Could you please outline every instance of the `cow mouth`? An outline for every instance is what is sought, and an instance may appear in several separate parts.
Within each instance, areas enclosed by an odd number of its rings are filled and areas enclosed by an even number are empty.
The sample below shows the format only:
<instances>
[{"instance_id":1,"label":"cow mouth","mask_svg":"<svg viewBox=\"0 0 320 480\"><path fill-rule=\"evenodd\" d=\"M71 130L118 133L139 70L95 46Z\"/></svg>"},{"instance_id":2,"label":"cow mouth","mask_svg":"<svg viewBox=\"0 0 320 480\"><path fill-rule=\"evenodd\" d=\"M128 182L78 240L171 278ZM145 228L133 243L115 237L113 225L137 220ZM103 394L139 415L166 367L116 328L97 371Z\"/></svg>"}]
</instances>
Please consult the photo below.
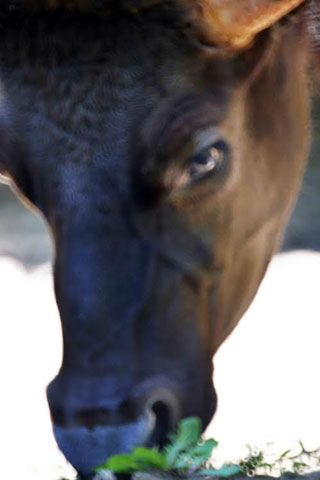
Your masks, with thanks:
<instances>
[{"instance_id":1,"label":"cow mouth","mask_svg":"<svg viewBox=\"0 0 320 480\"><path fill-rule=\"evenodd\" d=\"M168 443L168 432L172 432L174 429L176 421L172 418L172 414L169 407L165 402L161 401L156 401L152 407L151 410L155 417L155 424L154 429L149 439L145 445L149 447L156 446L161 449ZM115 480L131 480L134 476L131 474L118 473L114 473L107 476L108 480L112 480L112 475ZM85 476L81 475L78 476L78 480L94 480L97 478L97 474L91 473Z\"/></svg>"},{"instance_id":2,"label":"cow mouth","mask_svg":"<svg viewBox=\"0 0 320 480\"><path fill-rule=\"evenodd\" d=\"M54 421L54 434L59 447L67 459L82 476L79 478L91 479L90 475L96 466L103 463L110 457L116 454L130 452L135 446L142 445L149 447L153 446L164 447L168 441L168 434L174 430L180 417L180 402L171 390L159 387L148 393L148 398L142 412L134 419L129 415L126 423L111 423L89 424L87 419L84 423L83 412L81 412L80 426L75 423L64 425Z\"/></svg>"},{"instance_id":3,"label":"cow mouth","mask_svg":"<svg viewBox=\"0 0 320 480\"><path fill-rule=\"evenodd\" d=\"M157 401L152 407L152 412L155 416L155 424L153 432L148 442L146 442L146 446L150 447L155 446L161 449L168 443L168 432L172 432L174 428L173 424L174 420L171 413L170 409L167 404L161 401ZM107 476L108 480L112 480L112 475L115 480L131 480L134 474L114 473ZM92 473L85 476L78 475L78 480L95 480L97 474Z\"/></svg>"},{"instance_id":4,"label":"cow mouth","mask_svg":"<svg viewBox=\"0 0 320 480\"><path fill-rule=\"evenodd\" d=\"M146 445L151 437L156 422L154 412L147 411L134 422L121 425L106 425L96 426L91 429L83 426L63 427L55 424L53 428L56 441L60 449L70 463L84 478L89 478L95 467L104 462L110 457L121 452L130 452L137 445Z\"/></svg>"}]
</instances>

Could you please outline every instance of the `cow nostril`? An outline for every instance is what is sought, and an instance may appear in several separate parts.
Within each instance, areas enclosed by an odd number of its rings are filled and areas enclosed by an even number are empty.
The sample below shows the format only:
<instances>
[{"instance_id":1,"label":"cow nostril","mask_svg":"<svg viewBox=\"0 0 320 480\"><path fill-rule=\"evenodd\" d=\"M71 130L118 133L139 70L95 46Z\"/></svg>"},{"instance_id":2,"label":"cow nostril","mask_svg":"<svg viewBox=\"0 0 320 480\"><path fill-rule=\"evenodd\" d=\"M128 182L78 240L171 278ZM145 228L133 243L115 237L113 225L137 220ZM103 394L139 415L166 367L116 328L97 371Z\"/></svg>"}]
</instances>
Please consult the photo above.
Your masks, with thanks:
<instances>
[{"instance_id":1,"label":"cow nostril","mask_svg":"<svg viewBox=\"0 0 320 480\"><path fill-rule=\"evenodd\" d=\"M155 414L156 418L155 428L150 439L150 444L159 446L161 448L165 446L168 441L168 434L172 432L175 429L177 420L174 417L170 408L167 404L162 401L157 401L152 405L152 410Z\"/></svg>"},{"instance_id":2,"label":"cow nostril","mask_svg":"<svg viewBox=\"0 0 320 480\"><path fill-rule=\"evenodd\" d=\"M163 402L159 401L153 405L152 409L156 416L156 424L154 430L152 434L151 442L157 445L161 448L168 442L168 434L174 430L175 425L169 407Z\"/></svg>"}]
</instances>

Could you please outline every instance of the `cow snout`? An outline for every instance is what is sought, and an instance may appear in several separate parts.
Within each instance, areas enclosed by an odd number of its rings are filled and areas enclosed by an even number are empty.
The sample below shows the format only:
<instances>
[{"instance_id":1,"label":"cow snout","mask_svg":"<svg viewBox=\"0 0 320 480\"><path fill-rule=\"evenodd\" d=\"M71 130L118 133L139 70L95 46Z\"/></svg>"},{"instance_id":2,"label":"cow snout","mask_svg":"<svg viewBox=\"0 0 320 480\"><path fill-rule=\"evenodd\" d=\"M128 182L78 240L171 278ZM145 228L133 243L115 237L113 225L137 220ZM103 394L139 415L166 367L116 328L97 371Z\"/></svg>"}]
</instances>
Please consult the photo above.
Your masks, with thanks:
<instances>
[{"instance_id":1,"label":"cow snout","mask_svg":"<svg viewBox=\"0 0 320 480\"><path fill-rule=\"evenodd\" d=\"M67 397L56 396L55 381L48 388L48 398L53 424L54 435L59 447L67 459L81 475L88 475L98 465L105 461L109 456L130 451L135 445L163 445L166 441L168 433L173 430L180 417L180 401L178 392L170 386L157 386L146 388L142 385L133 390L131 395L126 398L112 399L109 403L107 398L97 406L84 406L81 401L68 405Z\"/></svg>"}]
</instances>

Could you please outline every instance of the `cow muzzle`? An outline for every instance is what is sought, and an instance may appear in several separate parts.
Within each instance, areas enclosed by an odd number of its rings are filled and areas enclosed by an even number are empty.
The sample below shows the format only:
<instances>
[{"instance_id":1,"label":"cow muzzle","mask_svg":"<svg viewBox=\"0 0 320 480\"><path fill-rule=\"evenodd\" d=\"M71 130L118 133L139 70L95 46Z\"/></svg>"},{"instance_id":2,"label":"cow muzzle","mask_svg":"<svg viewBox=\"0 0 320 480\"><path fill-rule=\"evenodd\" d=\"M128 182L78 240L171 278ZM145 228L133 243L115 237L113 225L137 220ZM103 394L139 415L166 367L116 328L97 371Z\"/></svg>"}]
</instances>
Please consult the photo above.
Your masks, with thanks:
<instances>
[{"instance_id":1,"label":"cow muzzle","mask_svg":"<svg viewBox=\"0 0 320 480\"><path fill-rule=\"evenodd\" d=\"M55 390L55 381L53 381L47 392L53 425L54 436L59 447L66 458L81 475L89 475L96 466L106 461L108 457L116 454L130 452L135 445L162 445L166 443L167 434L174 429L181 415L181 404L178 391L170 385L151 386L149 381L136 388L130 398L122 399L117 402L113 402L112 406L101 406L85 408L79 403L75 403L70 407L63 409L57 406Z\"/></svg>"}]
</instances>

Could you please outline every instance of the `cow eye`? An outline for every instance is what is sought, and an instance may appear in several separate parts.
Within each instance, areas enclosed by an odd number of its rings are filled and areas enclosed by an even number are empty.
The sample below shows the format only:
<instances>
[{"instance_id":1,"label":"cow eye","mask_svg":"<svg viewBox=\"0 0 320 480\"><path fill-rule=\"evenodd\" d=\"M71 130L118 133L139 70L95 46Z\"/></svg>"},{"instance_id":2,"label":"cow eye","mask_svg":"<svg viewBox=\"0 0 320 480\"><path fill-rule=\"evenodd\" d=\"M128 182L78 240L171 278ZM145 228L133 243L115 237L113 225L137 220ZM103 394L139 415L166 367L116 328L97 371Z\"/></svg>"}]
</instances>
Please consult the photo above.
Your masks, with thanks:
<instances>
[{"instance_id":1,"label":"cow eye","mask_svg":"<svg viewBox=\"0 0 320 480\"><path fill-rule=\"evenodd\" d=\"M229 160L230 153L228 144L223 140L217 140L208 147L193 155L188 160L186 168L190 181L196 181L206 177L211 174L218 173L223 165Z\"/></svg>"}]
</instances>

